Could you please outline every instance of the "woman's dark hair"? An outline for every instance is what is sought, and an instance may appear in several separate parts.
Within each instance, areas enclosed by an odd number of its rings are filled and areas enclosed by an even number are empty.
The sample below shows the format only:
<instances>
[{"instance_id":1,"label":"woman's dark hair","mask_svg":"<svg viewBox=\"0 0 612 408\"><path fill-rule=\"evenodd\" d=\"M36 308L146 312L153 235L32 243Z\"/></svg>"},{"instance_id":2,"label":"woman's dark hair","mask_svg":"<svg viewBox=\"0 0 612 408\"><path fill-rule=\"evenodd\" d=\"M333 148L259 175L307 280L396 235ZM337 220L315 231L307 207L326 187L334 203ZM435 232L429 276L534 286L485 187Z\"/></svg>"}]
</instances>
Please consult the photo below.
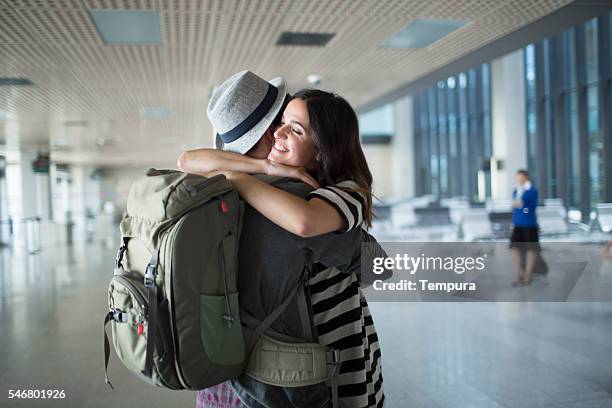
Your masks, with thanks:
<instances>
[{"instance_id":1,"label":"woman's dark hair","mask_svg":"<svg viewBox=\"0 0 612 408\"><path fill-rule=\"evenodd\" d=\"M518 171L517 169L517 174L520 174L524 176L528 179L530 179L528 171L524 169L519 169Z\"/></svg>"},{"instance_id":2,"label":"woman's dark hair","mask_svg":"<svg viewBox=\"0 0 612 408\"><path fill-rule=\"evenodd\" d=\"M364 219L367 226L371 226L372 218L372 176L360 144L358 118L355 112L348 102L339 95L315 89L305 89L294 94L292 99L302 99L306 104L313 141L320 154L320 165L317 176L319 183L323 186L336 184L343 181L350 180L354 181L359 187L356 191L364 194L366 198L366 207L364 211Z\"/></svg>"}]
</instances>

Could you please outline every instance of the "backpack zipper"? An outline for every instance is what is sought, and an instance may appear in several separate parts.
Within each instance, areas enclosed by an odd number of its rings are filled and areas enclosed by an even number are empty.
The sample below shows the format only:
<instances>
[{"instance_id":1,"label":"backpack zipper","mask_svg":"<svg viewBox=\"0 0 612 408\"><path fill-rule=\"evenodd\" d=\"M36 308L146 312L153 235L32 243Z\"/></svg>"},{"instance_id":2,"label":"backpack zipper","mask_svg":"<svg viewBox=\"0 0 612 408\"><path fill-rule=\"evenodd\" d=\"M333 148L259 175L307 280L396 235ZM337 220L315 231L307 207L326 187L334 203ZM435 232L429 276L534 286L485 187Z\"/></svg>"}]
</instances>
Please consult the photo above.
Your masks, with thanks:
<instances>
[{"instance_id":1,"label":"backpack zipper","mask_svg":"<svg viewBox=\"0 0 612 408\"><path fill-rule=\"evenodd\" d=\"M120 275L115 275L113 279L120 281L134 296L139 304L141 309L145 314L148 309L148 305L145 298L135 285L131 280L124 276Z\"/></svg>"},{"instance_id":2,"label":"backpack zipper","mask_svg":"<svg viewBox=\"0 0 612 408\"><path fill-rule=\"evenodd\" d=\"M221 254L221 261L223 273L224 287L224 294L226 306L225 312L222 316L222 318L225 322L228 328L231 328L234 322L234 318L232 314L229 298L229 292L227 278L227 274L225 264L224 251L223 240L220 244Z\"/></svg>"},{"instance_id":3,"label":"backpack zipper","mask_svg":"<svg viewBox=\"0 0 612 408\"><path fill-rule=\"evenodd\" d=\"M173 263L168 261L169 246L171 241L171 234L175 233L186 218L182 217L174 226L164 238L163 248L164 248L163 254L165 261L166 269L166 275L165 279L169 279L168 280L166 285L168 289L166 296L168 300L168 309L169 313L168 315L171 328L170 332L171 336L172 346L174 350L173 360L175 372L180 385L185 389L190 389L184 377L178 362L178 345L175 333L176 329L174 315L174 298L172 276Z\"/></svg>"}]
</instances>

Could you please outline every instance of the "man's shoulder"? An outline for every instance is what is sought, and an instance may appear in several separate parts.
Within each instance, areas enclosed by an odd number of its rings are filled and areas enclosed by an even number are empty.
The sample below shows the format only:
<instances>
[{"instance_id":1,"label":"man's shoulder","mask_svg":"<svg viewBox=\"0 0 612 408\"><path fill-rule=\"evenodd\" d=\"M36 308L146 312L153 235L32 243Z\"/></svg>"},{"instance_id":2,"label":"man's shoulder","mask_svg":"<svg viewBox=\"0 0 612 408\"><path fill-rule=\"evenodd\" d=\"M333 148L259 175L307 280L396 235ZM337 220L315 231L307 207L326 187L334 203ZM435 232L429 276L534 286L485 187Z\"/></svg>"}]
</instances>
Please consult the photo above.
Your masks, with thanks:
<instances>
[{"instance_id":1,"label":"man's shoulder","mask_svg":"<svg viewBox=\"0 0 612 408\"><path fill-rule=\"evenodd\" d=\"M304 183L291 180L289 180L277 186L291 193L304 197L308 195L313 189L312 187Z\"/></svg>"},{"instance_id":2,"label":"man's shoulder","mask_svg":"<svg viewBox=\"0 0 612 408\"><path fill-rule=\"evenodd\" d=\"M271 176L265 175L257 175L256 177L260 180L265 182L273 186L284 190L302 197L306 197L313 189L312 187L302 182L297 181L286 177Z\"/></svg>"}]
</instances>

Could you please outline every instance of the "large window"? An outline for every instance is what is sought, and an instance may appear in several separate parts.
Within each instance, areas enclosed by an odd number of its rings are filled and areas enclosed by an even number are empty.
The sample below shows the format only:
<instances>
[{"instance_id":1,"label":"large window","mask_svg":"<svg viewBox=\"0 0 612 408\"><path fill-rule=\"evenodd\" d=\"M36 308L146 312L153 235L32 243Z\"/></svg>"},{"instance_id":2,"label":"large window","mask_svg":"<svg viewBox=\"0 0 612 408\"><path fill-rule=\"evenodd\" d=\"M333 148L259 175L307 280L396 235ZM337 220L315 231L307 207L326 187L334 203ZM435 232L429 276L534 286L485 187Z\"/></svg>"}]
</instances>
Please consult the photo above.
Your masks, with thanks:
<instances>
[{"instance_id":1,"label":"large window","mask_svg":"<svg viewBox=\"0 0 612 408\"><path fill-rule=\"evenodd\" d=\"M610 68L612 61L610 30L612 13L601 17L595 18L555 36L525 47L525 82L527 125L528 166L540 188L542 197L561 197L569 206L581 209L585 219L596 204L605 201L612 201L612 194L609 177L606 173L607 158L605 152L610 150L610 92Z\"/></svg>"},{"instance_id":2,"label":"large window","mask_svg":"<svg viewBox=\"0 0 612 408\"><path fill-rule=\"evenodd\" d=\"M438 81L435 86L425 90L414 96L415 142L419 152L416 156L417 180L417 194L431 194L441 197L463 196L476 201L479 196L490 196L490 170L488 166L492 152L490 70L488 63L476 68ZM478 180L479 172L485 176L485 191L478 192Z\"/></svg>"},{"instance_id":3,"label":"large window","mask_svg":"<svg viewBox=\"0 0 612 408\"><path fill-rule=\"evenodd\" d=\"M389 143L394 133L394 119L393 108L391 104L388 104L382 107L363 114L359 116L359 126L361 139L362 143L366 144Z\"/></svg>"}]
</instances>

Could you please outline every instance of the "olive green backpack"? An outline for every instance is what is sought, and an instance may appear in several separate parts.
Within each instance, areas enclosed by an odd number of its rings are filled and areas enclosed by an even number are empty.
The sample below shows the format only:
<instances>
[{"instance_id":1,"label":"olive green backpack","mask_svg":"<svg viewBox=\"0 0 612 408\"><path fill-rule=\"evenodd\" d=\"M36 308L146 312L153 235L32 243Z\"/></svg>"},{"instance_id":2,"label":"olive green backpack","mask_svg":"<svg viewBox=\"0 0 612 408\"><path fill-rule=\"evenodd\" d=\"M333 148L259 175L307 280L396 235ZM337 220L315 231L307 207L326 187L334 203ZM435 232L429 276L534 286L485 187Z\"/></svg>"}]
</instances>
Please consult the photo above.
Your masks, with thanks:
<instances>
[{"instance_id":1,"label":"olive green backpack","mask_svg":"<svg viewBox=\"0 0 612 408\"><path fill-rule=\"evenodd\" d=\"M243 206L232 186L223 175L207 178L175 171L162 171L151 169L146 176L133 183L128 196L127 213L120 225L122 244L116 257L114 273L109 285L108 296L109 311L104 322L105 373L110 353L110 345L106 332L106 324L111 323L112 342L118 356L126 367L145 381L164 388L199 390L238 376L246 366L245 348L238 307L237 276L237 254ZM106 374L106 382L112 387Z\"/></svg>"},{"instance_id":2,"label":"olive green backpack","mask_svg":"<svg viewBox=\"0 0 612 408\"><path fill-rule=\"evenodd\" d=\"M270 327L296 295L305 305L302 288L307 281L309 266L304 269L304 279L299 280L279 306L261 323L247 315L240 317L237 286L238 248L244 204L224 175L207 178L175 171L150 169L146 176L133 182L128 196L127 213L120 225L122 239L108 291L108 310L104 323L105 381L112 387L106 372L110 355L110 344L106 331L107 323L111 325L113 345L117 355L128 369L146 382L165 388L199 390L239 376L243 372L265 384L287 387L298 387L330 381L333 405L337 407L337 378L339 366L338 352L316 343L305 343L299 339L279 340L287 337L273 332ZM261 176L262 181L273 183L280 178ZM306 313L299 318L311 325L311 316Z\"/></svg>"}]
</instances>

